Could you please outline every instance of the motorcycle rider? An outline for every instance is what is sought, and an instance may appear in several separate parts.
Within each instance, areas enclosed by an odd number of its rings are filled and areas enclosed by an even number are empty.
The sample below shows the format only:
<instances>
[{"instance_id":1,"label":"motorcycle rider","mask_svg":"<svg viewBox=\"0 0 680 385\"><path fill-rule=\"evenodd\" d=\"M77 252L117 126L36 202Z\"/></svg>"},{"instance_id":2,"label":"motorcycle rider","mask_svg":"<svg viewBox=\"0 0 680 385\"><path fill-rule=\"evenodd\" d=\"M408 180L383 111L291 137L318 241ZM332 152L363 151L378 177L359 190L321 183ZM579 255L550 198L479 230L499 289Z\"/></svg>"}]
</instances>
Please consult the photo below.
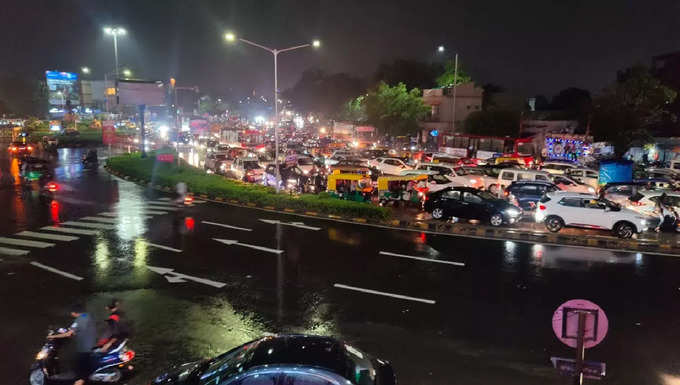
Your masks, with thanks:
<instances>
[{"instance_id":1,"label":"motorcycle rider","mask_svg":"<svg viewBox=\"0 0 680 385\"><path fill-rule=\"evenodd\" d=\"M106 307L110 314L106 321L107 329L103 338L100 339L97 346L100 346L99 351L103 353L108 351L113 346L126 338L128 334L126 325L123 320L123 314L120 308L120 301L114 298Z\"/></svg>"},{"instance_id":2,"label":"motorcycle rider","mask_svg":"<svg viewBox=\"0 0 680 385\"><path fill-rule=\"evenodd\" d=\"M97 163L98 161L98 157L96 149L89 149L87 153L83 160L84 163Z\"/></svg>"},{"instance_id":3,"label":"motorcycle rider","mask_svg":"<svg viewBox=\"0 0 680 385\"><path fill-rule=\"evenodd\" d=\"M76 346L76 379L73 385L84 385L92 370L92 349L95 345L96 341L96 330L95 321L86 311L84 305L77 303L72 306L70 315L75 319L66 332L48 336L47 339L69 338L75 336Z\"/></svg>"}]
</instances>

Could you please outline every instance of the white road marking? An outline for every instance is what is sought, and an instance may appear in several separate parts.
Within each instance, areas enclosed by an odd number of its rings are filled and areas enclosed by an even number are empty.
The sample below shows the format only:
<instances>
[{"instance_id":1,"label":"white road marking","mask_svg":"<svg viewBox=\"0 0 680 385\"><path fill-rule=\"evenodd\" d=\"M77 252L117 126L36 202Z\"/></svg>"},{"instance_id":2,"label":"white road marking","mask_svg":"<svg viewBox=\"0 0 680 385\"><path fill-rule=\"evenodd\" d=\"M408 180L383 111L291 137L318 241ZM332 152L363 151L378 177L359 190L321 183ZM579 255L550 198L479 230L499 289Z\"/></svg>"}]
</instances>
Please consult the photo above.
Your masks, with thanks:
<instances>
[{"instance_id":1,"label":"white road marking","mask_svg":"<svg viewBox=\"0 0 680 385\"><path fill-rule=\"evenodd\" d=\"M161 197L163 198L158 198L157 201L162 201L166 202L171 200L171 198L167 197Z\"/></svg>"},{"instance_id":2,"label":"white road marking","mask_svg":"<svg viewBox=\"0 0 680 385\"><path fill-rule=\"evenodd\" d=\"M98 231L94 230L89 230L73 228L62 227L50 226L46 226L41 228L41 230L46 230L59 232L72 234L89 235L94 235L98 234Z\"/></svg>"},{"instance_id":3,"label":"white road marking","mask_svg":"<svg viewBox=\"0 0 680 385\"><path fill-rule=\"evenodd\" d=\"M31 231L23 231L15 234L15 235L22 236L44 239L60 241L73 241L79 239L79 237L63 235L44 233L35 232Z\"/></svg>"},{"instance_id":4,"label":"white road marking","mask_svg":"<svg viewBox=\"0 0 680 385\"><path fill-rule=\"evenodd\" d=\"M163 206L176 207L177 205L176 203L172 202L168 202L150 201L146 201L145 203L149 205L159 206Z\"/></svg>"},{"instance_id":5,"label":"white road marking","mask_svg":"<svg viewBox=\"0 0 680 385\"><path fill-rule=\"evenodd\" d=\"M27 250L15 249L10 248L0 247L0 255L17 256L25 255L29 253L31 251Z\"/></svg>"},{"instance_id":6,"label":"white road marking","mask_svg":"<svg viewBox=\"0 0 680 385\"><path fill-rule=\"evenodd\" d=\"M79 276L68 273L49 266L44 265L40 263L34 261L30 263L32 265L40 268L63 276L71 279L79 281L84 279L85 278Z\"/></svg>"},{"instance_id":7,"label":"white road marking","mask_svg":"<svg viewBox=\"0 0 680 385\"><path fill-rule=\"evenodd\" d=\"M183 251L182 250L173 248L171 247L153 243L145 241L142 241L147 245L161 249L167 250L179 253Z\"/></svg>"},{"instance_id":8,"label":"white road marking","mask_svg":"<svg viewBox=\"0 0 680 385\"><path fill-rule=\"evenodd\" d=\"M321 228L319 227L308 226L301 222L282 222L279 220L263 219L259 219L260 221L271 224L281 224L296 227L310 230L317 231L321 230Z\"/></svg>"},{"instance_id":9,"label":"white road marking","mask_svg":"<svg viewBox=\"0 0 680 385\"><path fill-rule=\"evenodd\" d=\"M269 248L250 244L242 243L241 243L236 240L221 239L217 238L213 238L213 240L214 240L227 245L235 245L254 249L267 252L276 254L280 254L284 252L283 250Z\"/></svg>"},{"instance_id":10,"label":"white road marking","mask_svg":"<svg viewBox=\"0 0 680 385\"><path fill-rule=\"evenodd\" d=\"M48 243L44 242L27 240L10 238L4 237L0 237L0 243L18 246L28 247L41 248L53 247L56 244L52 243Z\"/></svg>"},{"instance_id":11,"label":"white road marking","mask_svg":"<svg viewBox=\"0 0 680 385\"><path fill-rule=\"evenodd\" d=\"M97 229L104 230L112 230L116 228L114 225L101 223L91 222L69 221L62 223L62 225L67 225L81 227Z\"/></svg>"},{"instance_id":12,"label":"white road marking","mask_svg":"<svg viewBox=\"0 0 680 385\"><path fill-rule=\"evenodd\" d=\"M252 231L252 229L235 226L217 223L213 222L205 221L200 221L205 224L223 227L237 230L246 231Z\"/></svg>"},{"instance_id":13,"label":"white road marking","mask_svg":"<svg viewBox=\"0 0 680 385\"><path fill-rule=\"evenodd\" d=\"M158 267L147 265L148 269L156 273L164 276L169 282L174 283L186 282L183 280L188 280L207 285L214 287L219 288L226 286L226 284L221 282L206 279L192 276L176 272L171 268Z\"/></svg>"},{"instance_id":14,"label":"white road marking","mask_svg":"<svg viewBox=\"0 0 680 385\"><path fill-rule=\"evenodd\" d=\"M158 211L146 210L142 210L138 213L145 215L161 215L168 214L168 212L166 211ZM111 217L116 217L121 216L121 212L103 212L96 215L102 216ZM132 217L135 215L128 215L126 216Z\"/></svg>"},{"instance_id":15,"label":"white road marking","mask_svg":"<svg viewBox=\"0 0 680 385\"><path fill-rule=\"evenodd\" d=\"M116 218L100 217L87 216L79 219L80 220L87 220L91 221L107 223L114 224L119 222L120 221Z\"/></svg>"},{"instance_id":16,"label":"white road marking","mask_svg":"<svg viewBox=\"0 0 680 385\"><path fill-rule=\"evenodd\" d=\"M432 300L413 297L390 293L367 289L335 283L333 287L361 292L366 293L380 295L390 297L407 300L425 303L430 304L435 304L437 301Z\"/></svg>"},{"instance_id":17,"label":"white road marking","mask_svg":"<svg viewBox=\"0 0 680 385\"><path fill-rule=\"evenodd\" d=\"M429 262L447 264L449 264L457 266L465 266L465 264L460 262L447 261L443 260L439 260L428 258L412 256L401 254L383 251L380 251L379 254L384 255L398 257L403 258L407 258Z\"/></svg>"},{"instance_id":18,"label":"white road marking","mask_svg":"<svg viewBox=\"0 0 680 385\"><path fill-rule=\"evenodd\" d=\"M144 207L152 210L159 211L177 211L180 209L177 207L173 207L167 206L169 207L164 206L148 205Z\"/></svg>"}]
</instances>

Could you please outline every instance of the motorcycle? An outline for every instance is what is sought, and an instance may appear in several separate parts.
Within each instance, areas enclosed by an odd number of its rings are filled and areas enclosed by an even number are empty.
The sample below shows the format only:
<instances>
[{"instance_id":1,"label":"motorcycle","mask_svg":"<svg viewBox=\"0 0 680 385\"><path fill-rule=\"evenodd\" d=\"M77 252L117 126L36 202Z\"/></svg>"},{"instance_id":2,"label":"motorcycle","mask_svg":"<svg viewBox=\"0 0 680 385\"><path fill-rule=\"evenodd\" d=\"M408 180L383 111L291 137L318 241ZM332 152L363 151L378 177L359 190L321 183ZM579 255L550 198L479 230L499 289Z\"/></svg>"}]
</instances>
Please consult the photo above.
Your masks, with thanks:
<instances>
[{"instance_id":1,"label":"motorcycle","mask_svg":"<svg viewBox=\"0 0 680 385\"><path fill-rule=\"evenodd\" d=\"M46 183L40 187L39 196L41 202L47 203L51 203L56 197L56 192L60 189L59 185L55 182L50 182Z\"/></svg>"},{"instance_id":2,"label":"motorcycle","mask_svg":"<svg viewBox=\"0 0 680 385\"><path fill-rule=\"evenodd\" d=\"M135 356L135 351L126 348L128 339L125 339L112 349L106 352L93 351L93 370L88 379L89 381L94 382L116 383L120 381L131 373L134 368L130 363ZM29 375L29 381L30 385L43 385L59 383L73 383L75 380L75 373L64 372L60 366L58 353L61 346L67 339L47 339L44 345L36 356L36 360L31 367ZM57 330L49 330L48 335L59 334L67 331L62 328Z\"/></svg>"},{"instance_id":3,"label":"motorcycle","mask_svg":"<svg viewBox=\"0 0 680 385\"><path fill-rule=\"evenodd\" d=\"M96 158L90 158L84 157L82 160L83 168L86 169L94 169L98 168L98 159Z\"/></svg>"}]
</instances>

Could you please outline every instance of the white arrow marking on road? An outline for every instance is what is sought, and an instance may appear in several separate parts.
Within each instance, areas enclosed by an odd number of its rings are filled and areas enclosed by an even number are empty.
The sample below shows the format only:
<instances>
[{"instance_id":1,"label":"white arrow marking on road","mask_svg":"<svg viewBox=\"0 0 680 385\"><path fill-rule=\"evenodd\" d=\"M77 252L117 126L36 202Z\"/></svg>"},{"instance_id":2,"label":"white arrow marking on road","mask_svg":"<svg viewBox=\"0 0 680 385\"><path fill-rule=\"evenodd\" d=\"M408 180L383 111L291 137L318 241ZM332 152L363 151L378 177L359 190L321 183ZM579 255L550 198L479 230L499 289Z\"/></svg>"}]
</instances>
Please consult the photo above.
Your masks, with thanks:
<instances>
[{"instance_id":1,"label":"white arrow marking on road","mask_svg":"<svg viewBox=\"0 0 680 385\"><path fill-rule=\"evenodd\" d=\"M37 241L26 240L20 239L16 239L4 237L0 237L0 243L8 244L11 245L28 247L43 248L52 247L56 245L53 243L49 243Z\"/></svg>"},{"instance_id":2,"label":"white arrow marking on road","mask_svg":"<svg viewBox=\"0 0 680 385\"><path fill-rule=\"evenodd\" d=\"M166 280L170 283L183 283L187 282L184 278L176 276L171 275L167 275L166 277L165 275Z\"/></svg>"},{"instance_id":3,"label":"white arrow marking on road","mask_svg":"<svg viewBox=\"0 0 680 385\"><path fill-rule=\"evenodd\" d=\"M153 243L145 241L142 241L147 245L161 249L167 250L179 253L183 251L182 250L166 246Z\"/></svg>"},{"instance_id":4,"label":"white arrow marking on road","mask_svg":"<svg viewBox=\"0 0 680 385\"><path fill-rule=\"evenodd\" d=\"M244 231L252 231L252 229L251 229L240 227L229 225L212 222L206 221L200 221L205 224L223 227L233 229Z\"/></svg>"},{"instance_id":5,"label":"white arrow marking on road","mask_svg":"<svg viewBox=\"0 0 680 385\"><path fill-rule=\"evenodd\" d=\"M41 230L46 230L60 232L65 233L85 235L95 235L99 232L95 230L90 230L71 228L51 226L46 226L41 228Z\"/></svg>"},{"instance_id":6,"label":"white arrow marking on road","mask_svg":"<svg viewBox=\"0 0 680 385\"><path fill-rule=\"evenodd\" d=\"M419 302L430 304L434 304L437 302L433 300L419 298L390 293L377 291L375 290L367 289L335 283L333 287L344 289L379 295L391 297L401 299Z\"/></svg>"},{"instance_id":7,"label":"white arrow marking on road","mask_svg":"<svg viewBox=\"0 0 680 385\"><path fill-rule=\"evenodd\" d=\"M224 283L201 278L195 277L180 273L174 272L174 269L170 268L158 267L147 265L146 267L150 270L159 274L163 275L168 274L172 274L172 278L168 279L168 275L164 277L170 282L175 283L180 283L179 279L190 280L199 283L219 288L226 286L226 284Z\"/></svg>"},{"instance_id":8,"label":"white arrow marking on road","mask_svg":"<svg viewBox=\"0 0 680 385\"><path fill-rule=\"evenodd\" d=\"M73 241L79 239L78 237L72 236L61 235L55 234L41 233L30 231L23 231L15 234L15 235L35 238L52 240L61 241Z\"/></svg>"},{"instance_id":9,"label":"white arrow marking on road","mask_svg":"<svg viewBox=\"0 0 680 385\"><path fill-rule=\"evenodd\" d=\"M75 275L56 269L52 267L41 264L33 261L30 264L39 268L55 273L71 279L79 281L84 279L85 278Z\"/></svg>"},{"instance_id":10,"label":"white arrow marking on road","mask_svg":"<svg viewBox=\"0 0 680 385\"><path fill-rule=\"evenodd\" d=\"M317 231L321 230L321 228L306 225L302 222L281 222L280 220L260 219L259 218L260 221L271 224L279 224L291 226L310 230Z\"/></svg>"},{"instance_id":11,"label":"white arrow marking on road","mask_svg":"<svg viewBox=\"0 0 680 385\"><path fill-rule=\"evenodd\" d=\"M28 254L31 251L26 250L16 249L1 247L0 248L0 255L19 256Z\"/></svg>"},{"instance_id":12,"label":"white arrow marking on road","mask_svg":"<svg viewBox=\"0 0 680 385\"><path fill-rule=\"evenodd\" d=\"M378 253L382 255L393 256L403 258L407 258L411 259L424 261L429 262L440 263L445 264L449 264L457 266L465 266L465 264L460 262L447 261L443 260L439 260L421 257L412 256L389 252L381 251Z\"/></svg>"},{"instance_id":13,"label":"white arrow marking on road","mask_svg":"<svg viewBox=\"0 0 680 385\"><path fill-rule=\"evenodd\" d=\"M246 247L271 253L278 254L285 252L282 250L269 248L260 246L242 243L241 243L236 240L221 239L217 238L213 238L213 241L214 240L227 245L235 245L239 246Z\"/></svg>"}]
</instances>

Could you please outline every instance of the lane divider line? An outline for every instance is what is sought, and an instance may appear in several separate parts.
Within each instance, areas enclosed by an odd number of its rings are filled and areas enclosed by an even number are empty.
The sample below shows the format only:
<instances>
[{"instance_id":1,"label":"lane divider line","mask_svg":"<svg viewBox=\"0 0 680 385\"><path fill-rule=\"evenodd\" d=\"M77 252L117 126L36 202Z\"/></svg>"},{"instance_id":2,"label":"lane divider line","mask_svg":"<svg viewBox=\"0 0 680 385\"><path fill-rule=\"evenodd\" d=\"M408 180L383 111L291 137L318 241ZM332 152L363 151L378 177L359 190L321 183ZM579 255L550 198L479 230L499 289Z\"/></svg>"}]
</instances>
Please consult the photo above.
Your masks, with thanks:
<instances>
[{"instance_id":1,"label":"lane divider line","mask_svg":"<svg viewBox=\"0 0 680 385\"><path fill-rule=\"evenodd\" d=\"M252 229L235 226L218 223L207 221L201 221L201 223L216 226L233 229L243 231L252 231Z\"/></svg>"},{"instance_id":2,"label":"lane divider line","mask_svg":"<svg viewBox=\"0 0 680 385\"><path fill-rule=\"evenodd\" d=\"M10 248L0 247L0 255L15 256L22 256L27 254L31 251L27 250L16 249Z\"/></svg>"},{"instance_id":3,"label":"lane divider line","mask_svg":"<svg viewBox=\"0 0 680 385\"><path fill-rule=\"evenodd\" d=\"M72 234L87 235L91 235L91 236L99 234L98 233L98 231L94 230L89 230L73 228L62 227L50 226L46 226L41 228L41 230L55 231L58 232Z\"/></svg>"},{"instance_id":4,"label":"lane divider line","mask_svg":"<svg viewBox=\"0 0 680 385\"><path fill-rule=\"evenodd\" d=\"M10 238L4 237L0 237L0 243L18 246L28 247L41 248L53 247L56 244L52 243L48 243L39 241L35 241L19 239Z\"/></svg>"},{"instance_id":5,"label":"lane divider line","mask_svg":"<svg viewBox=\"0 0 680 385\"><path fill-rule=\"evenodd\" d=\"M349 290L378 295L407 300L412 301L435 305L436 301L432 300L414 297L407 296L398 294L383 292L369 289L361 288L337 283L332 286L337 288Z\"/></svg>"},{"instance_id":6,"label":"lane divider line","mask_svg":"<svg viewBox=\"0 0 680 385\"><path fill-rule=\"evenodd\" d=\"M407 255L389 252L384 251L380 251L379 254L389 256L399 257L402 258L406 258L423 261L437 263L448 264L458 266L465 266L465 264L460 262L449 261L441 260L434 259Z\"/></svg>"},{"instance_id":7,"label":"lane divider line","mask_svg":"<svg viewBox=\"0 0 680 385\"><path fill-rule=\"evenodd\" d=\"M54 273L74 280L79 281L83 280L84 278L76 275L65 272L49 266L33 261L34 262L30 262L30 264L37 267Z\"/></svg>"},{"instance_id":8,"label":"lane divider line","mask_svg":"<svg viewBox=\"0 0 680 385\"><path fill-rule=\"evenodd\" d=\"M88 222L72 221L68 221L61 224L66 225L81 227L96 229L105 230L111 230L115 229L115 225L93 222Z\"/></svg>"},{"instance_id":9,"label":"lane divider line","mask_svg":"<svg viewBox=\"0 0 680 385\"><path fill-rule=\"evenodd\" d=\"M78 240L79 237L63 235L44 233L35 232L31 231L23 231L15 234L15 235L35 238L52 240L61 241L71 241Z\"/></svg>"},{"instance_id":10,"label":"lane divider line","mask_svg":"<svg viewBox=\"0 0 680 385\"><path fill-rule=\"evenodd\" d=\"M167 246L162 245L153 243L146 241L144 241L144 243L150 246L161 249L171 251L178 253L180 253L183 251L182 250L174 248Z\"/></svg>"}]
</instances>

